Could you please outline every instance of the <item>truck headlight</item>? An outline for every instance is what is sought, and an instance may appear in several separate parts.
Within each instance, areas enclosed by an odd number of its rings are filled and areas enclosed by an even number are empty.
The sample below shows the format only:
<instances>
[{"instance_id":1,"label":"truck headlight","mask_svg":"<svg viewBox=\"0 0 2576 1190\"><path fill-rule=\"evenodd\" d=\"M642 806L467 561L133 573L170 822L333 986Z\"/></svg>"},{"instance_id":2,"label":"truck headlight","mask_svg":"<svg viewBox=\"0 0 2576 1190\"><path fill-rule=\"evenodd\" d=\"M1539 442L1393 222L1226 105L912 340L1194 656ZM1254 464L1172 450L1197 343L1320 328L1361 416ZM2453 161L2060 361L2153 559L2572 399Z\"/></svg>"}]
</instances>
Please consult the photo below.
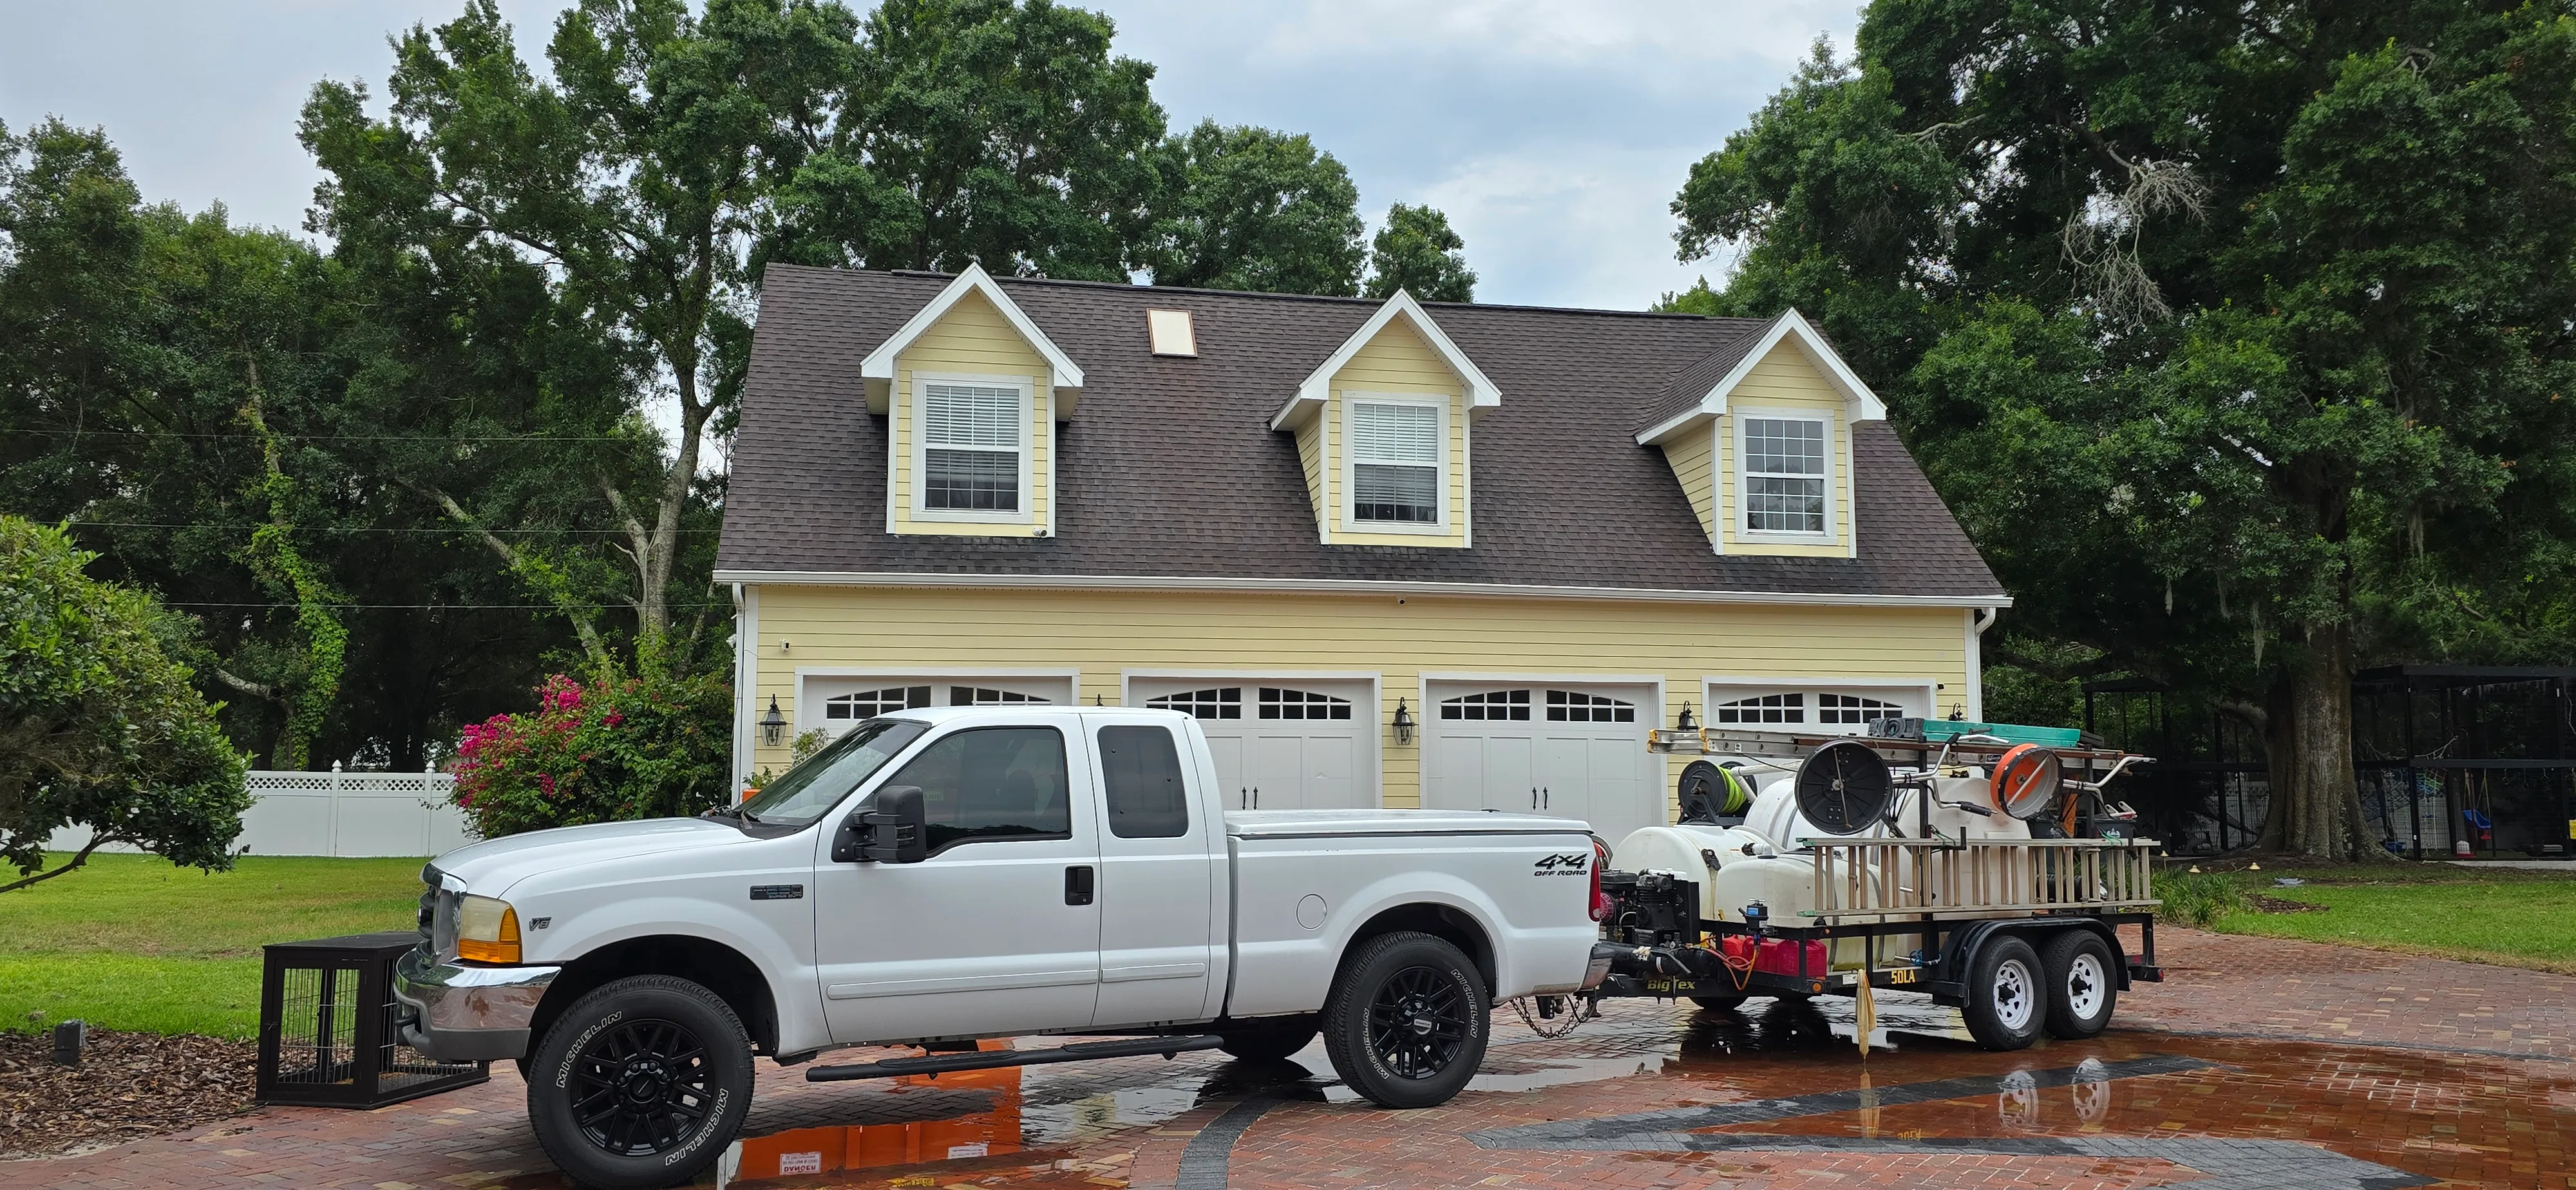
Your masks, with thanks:
<instances>
[{"instance_id":1,"label":"truck headlight","mask_svg":"<svg viewBox=\"0 0 2576 1190\"><path fill-rule=\"evenodd\" d=\"M468 894L460 899L457 915L458 958L470 961L515 964L521 961L520 928L513 908L502 900Z\"/></svg>"}]
</instances>

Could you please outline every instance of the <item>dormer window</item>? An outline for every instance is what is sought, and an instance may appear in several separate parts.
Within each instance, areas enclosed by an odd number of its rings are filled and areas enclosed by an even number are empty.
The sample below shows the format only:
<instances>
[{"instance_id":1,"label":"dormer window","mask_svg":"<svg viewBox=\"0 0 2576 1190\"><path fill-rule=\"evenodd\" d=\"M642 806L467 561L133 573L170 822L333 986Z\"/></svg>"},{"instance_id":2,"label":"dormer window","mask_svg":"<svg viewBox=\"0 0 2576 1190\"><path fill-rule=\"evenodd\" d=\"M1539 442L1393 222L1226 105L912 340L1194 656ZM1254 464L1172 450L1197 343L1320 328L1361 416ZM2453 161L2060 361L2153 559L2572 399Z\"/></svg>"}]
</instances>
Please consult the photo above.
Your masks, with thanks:
<instances>
[{"instance_id":1,"label":"dormer window","mask_svg":"<svg viewBox=\"0 0 2576 1190\"><path fill-rule=\"evenodd\" d=\"M1740 415L1744 529L1748 534L1777 534L1822 537L1828 532L1829 449L1825 419L1749 412Z\"/></svg>"},{"instance_id":2,"label":"dormer window","mask_svg":"<svg viewBox=\"0 0 2576 1190\"><path fill-rule=\"evenodd\" d=\"M1443 449L1446 401L1355 395L1349 401L1348 447L1352 520L1373 528L1405 530L1437 527L1442 523Z\"/></svg>"},{"instance_id":3,"label":"dormer window","mask_svg":"<svg viewBox=\"0 0 2576 1190\"><path fill-rule=\"evenodd\" d=\"M985 378L934 379L919 376L920 515L933 518L982 520L1019 519L1025 515L1029 471L1027 386Z\"/></svg>"}]
</instances>

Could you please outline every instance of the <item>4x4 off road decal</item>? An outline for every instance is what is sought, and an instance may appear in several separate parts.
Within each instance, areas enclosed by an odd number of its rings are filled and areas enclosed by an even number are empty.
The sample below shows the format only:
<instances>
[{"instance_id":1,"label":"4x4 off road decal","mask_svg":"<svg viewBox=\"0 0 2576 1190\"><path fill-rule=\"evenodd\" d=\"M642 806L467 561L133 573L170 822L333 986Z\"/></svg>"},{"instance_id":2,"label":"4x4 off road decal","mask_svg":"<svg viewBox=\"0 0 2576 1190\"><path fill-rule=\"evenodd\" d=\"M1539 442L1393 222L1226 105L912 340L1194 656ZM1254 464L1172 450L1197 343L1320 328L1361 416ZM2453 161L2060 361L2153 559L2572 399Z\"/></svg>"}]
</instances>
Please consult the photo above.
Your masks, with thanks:
<instances>
[{"instance_id":1,"label":"4x4 off road decal","mask_svg":"<svg viewBox=\"0 0 2576 1190\"><path fill-rule=\"evenodd\" d=\"M1579 876L1587 873L1593 856L1588 852L1549 855L1537 861L1533 869L1533 874L1539 876Z\"/></svg>"}]
</instances>

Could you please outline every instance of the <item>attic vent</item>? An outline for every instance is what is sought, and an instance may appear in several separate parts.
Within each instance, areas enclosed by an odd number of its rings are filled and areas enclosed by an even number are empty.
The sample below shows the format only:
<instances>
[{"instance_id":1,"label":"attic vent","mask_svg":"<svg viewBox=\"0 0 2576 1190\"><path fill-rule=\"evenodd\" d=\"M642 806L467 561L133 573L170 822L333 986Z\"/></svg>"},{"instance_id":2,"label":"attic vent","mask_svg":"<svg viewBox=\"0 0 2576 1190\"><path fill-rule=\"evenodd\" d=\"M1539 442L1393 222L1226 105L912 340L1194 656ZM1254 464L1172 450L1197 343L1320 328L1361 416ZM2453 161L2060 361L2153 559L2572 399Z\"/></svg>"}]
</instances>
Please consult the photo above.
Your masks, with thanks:
<instances>
[{"instance_id":1,"label":"attic vent","mask_svg":"<svg viewBox=\"0 0 2576 1190\"><path fill-rule=\"evenodd\" d=\"M1151 352L1155 356L1194 357L1198 355L1195 345L1192 317L1188 310L1148 310Z\"/></svg>"}]
</instances>

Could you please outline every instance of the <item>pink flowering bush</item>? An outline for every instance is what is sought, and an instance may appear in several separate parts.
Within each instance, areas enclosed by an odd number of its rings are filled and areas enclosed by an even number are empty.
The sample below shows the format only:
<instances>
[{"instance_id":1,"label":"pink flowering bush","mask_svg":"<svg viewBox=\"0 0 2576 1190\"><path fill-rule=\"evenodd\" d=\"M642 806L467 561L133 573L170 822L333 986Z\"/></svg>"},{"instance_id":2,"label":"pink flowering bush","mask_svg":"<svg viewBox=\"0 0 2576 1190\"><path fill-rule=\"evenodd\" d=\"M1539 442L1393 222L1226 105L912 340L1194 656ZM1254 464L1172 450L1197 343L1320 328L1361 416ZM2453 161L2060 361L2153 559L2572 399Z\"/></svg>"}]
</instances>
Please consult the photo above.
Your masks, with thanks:
<instances>
[{"instance_id":1,"label":"pink flowering bush","mask_svg":"<svg viewBox=\"0 0 2576 1190\"><path fill-rule=\"evenodd\" d=\"M729 801L731 687L721 676L651 678L619 673L584 681L563 673L549 677L539 689L536 710L497 716L463 730L453 771L457 779L453 797L486 839L531 830L606 821L693 815Z\"/></svg>"}]
</instances>

